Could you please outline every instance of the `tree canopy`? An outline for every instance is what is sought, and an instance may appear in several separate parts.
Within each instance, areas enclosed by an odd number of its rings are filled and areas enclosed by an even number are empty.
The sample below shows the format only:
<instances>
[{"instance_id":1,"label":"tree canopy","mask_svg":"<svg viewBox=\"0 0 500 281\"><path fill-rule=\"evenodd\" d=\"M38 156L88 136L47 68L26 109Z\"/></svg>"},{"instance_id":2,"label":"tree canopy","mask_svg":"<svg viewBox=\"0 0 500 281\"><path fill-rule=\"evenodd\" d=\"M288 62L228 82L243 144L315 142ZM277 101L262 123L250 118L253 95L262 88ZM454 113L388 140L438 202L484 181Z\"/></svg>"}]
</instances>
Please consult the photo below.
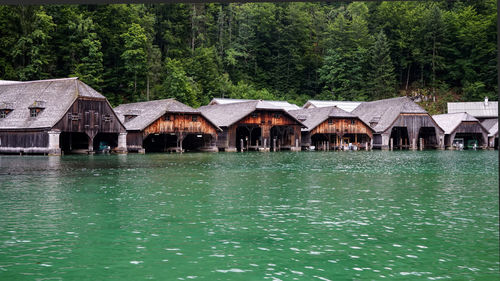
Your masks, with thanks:
<instances>
[{"instance_id":1,"label":"tree canopy","mask_svg":"<svg viewBox=\"0 0 500 281\"><path fill-rule=\"evenodd\" d=\"M421 95L442 103L450 100L473 101L485 98L497 99L496 4L494 0L442 2L395 2L309 3L241 3L69 5L21 6L0 6L0 80L28 80L76 76L101 92L114 104L172 97L193 106L205 105L213 97L282 99L301 104L310 99L371 100L402 95ZM436 113L443 108L434 106Z\"/></svg>"}]
</instances>

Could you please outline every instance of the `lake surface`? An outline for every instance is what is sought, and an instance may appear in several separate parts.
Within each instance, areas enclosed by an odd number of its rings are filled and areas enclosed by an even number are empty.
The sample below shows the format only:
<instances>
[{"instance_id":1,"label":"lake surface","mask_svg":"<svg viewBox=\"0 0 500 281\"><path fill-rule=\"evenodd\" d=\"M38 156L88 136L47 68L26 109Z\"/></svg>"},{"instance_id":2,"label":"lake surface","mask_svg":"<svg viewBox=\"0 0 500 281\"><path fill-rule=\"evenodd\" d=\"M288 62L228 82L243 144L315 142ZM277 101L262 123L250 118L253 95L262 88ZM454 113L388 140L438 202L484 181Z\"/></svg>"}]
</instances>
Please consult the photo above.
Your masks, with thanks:
<instances>
[{"instance_id":1,"label":"lake surface","mask_svg":"<svg viewBox=\"0 0 500 281\"><path fill-rule=\"evenodd\" d=\"M356 152L326 152L146 154L47 157L41 156L0 156L0 280L335 280L439 280L499 280L499 236L498 151L360 151Z\"/></svg>"}]
</instances>

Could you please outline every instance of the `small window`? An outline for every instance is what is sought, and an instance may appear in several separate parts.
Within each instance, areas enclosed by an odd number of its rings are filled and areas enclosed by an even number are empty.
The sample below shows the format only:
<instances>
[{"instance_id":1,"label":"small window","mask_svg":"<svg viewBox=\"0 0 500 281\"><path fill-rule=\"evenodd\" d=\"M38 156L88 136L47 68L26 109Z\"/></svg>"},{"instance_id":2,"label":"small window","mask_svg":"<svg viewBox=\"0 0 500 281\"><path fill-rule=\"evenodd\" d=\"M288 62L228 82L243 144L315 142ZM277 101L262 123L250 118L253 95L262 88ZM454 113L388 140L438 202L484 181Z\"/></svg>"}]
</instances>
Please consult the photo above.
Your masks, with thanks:
<instances>
[{"instance_id":1,"label":"small window","mask_svg":"<svg viewBox=\"0 0 500 281\"><path fill-rule=\"evenodd\" d=\"M356 123L356 122L353 118L351 121L352 126L353 125L357 124Z\"/></svg>"},{"instance_id":2,"label":"small window","mask_svg":"<svg viewBox=\"0 0 500 281\"><path fill-rule=\"evenodd\" d=\"M138 116L135 115L125 115L124 121L127 122L135 118L136 117Z\"/></svg>"},{"instance_id":3,"label":"small window","mask_svg":"<svg viewBox=\"0 0 500 281\"><path fill-rule=\"evenodd\" d=\"M164 117L164 121L171 121L172 117L171 119L171 115L165 115Z\"/></svg>"},{"instance_id":4,"label":"small window","mask_svg":"<svg viewBox=\"0 0 500 281\"><path fill-rule=\"evenodd\" d=\"M331 119L328 119L328 124L331 124L329 125L333 124L333 119L329 118Z\"/></svg>"},{"instance_id":5,"label":"small window","mask_svg":"<svg viewBox=\"0 0 500 281\"><path fill-rule=\"evenodd\" d=\"M30 108L30 117L35 118L33 117L37 117L38 113L39 113L36 108L32 108L31 110Z\"/></svg>"},{"instance_id":6,"label":"small window","mask_svg":"<svg viewBox=\"0 0 500 281\"><path fill-rule=\"evenodd\" d=\"M197 122L198 120L198 116L194 115L196 116L192 116L192 120L193 122Z\"/></svg>"},{"instance_id":7,"label":"small window","mask_svg":"<svg viewBox=\"0 0 500 281\"><path fill-rule=\"evenodd\" d=\"M259 117L259 114L255 112L250 115L252 116L250 117L255 118Z\"/></svg>"},{"instance_id":8,"label":"small window","mask_svg":"<svg viewBox=\"0 0 500 281\"><path fill-rule=\"evenodd\" d=\"M112 116L110 115L104 115L103 117L103 121L108 123L111 122L112 122Z\"/></svg>"},{"instance_id":9,"label":"small window","mask_svg":"<svg viewBox=\"0 0 500 281\"><path fill-rule=\"evenodd\" d=\"M6 118L9 112L6 110L0 110L0 118Z\"/></svg>"},{"instance_id":10,"label":"small window","mask_svg":"<svg viewBox=\"0 0 500 281\"><path fill-rule=\"evenodd\" d=\"M281 118L281 114L276 113L272 116L274 116L274 118L279 119Z\"/></svg>"}]
</instances>

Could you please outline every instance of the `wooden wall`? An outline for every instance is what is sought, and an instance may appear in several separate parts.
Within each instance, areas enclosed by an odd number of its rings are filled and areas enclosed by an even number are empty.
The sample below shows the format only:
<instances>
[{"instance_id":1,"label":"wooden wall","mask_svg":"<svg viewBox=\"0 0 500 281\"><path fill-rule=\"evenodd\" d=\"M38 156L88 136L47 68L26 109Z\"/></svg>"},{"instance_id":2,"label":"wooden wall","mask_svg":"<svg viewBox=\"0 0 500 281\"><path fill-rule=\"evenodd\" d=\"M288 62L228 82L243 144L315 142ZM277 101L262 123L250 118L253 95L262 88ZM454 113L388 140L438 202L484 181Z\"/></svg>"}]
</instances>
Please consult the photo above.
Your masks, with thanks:
<instances>
[{"instance_id":1,"label":"wooden wall","mask_svg":"<svg viewBox=\"0 0 500 281\"><path fill-rule=\"evenodd\" d=\"M475 121L464 121L459 124L459 125L455 130L454 132L457 133L476 133L481 134L485 133L488 134L488 132L481 126L479 122Z\"/></svg>"},{"instance_id":2,"label":"wooden wall","mask_svg":"<svg viewBox=\"0 0 500 281\"><path fill-rule=\"evenodd\" d=\"M46 131L2 131L0 134L0 147L20 147L24 148L37 147L48 147L48 141L49 137Z\"/></svg>"},{"instance_id":3,"label":"wooden wall","mask_svg":"<svg viewBox=\"0 0 500 281\"><path fill-rule=\"evenodd\" d=\"M174 133L197 134L205 134L216 135L217 131L216 127L212 124L200 114L169 113L156 120L143 131L144 136L155 133ZM197 117L197 121L193 121L193 117ZM171 120L168 120L164 117L169 116Z\"/></svg>"},{"instance_id":4,"label":"wooden wall","mask_svg":"<svg viewBox=\"0 0 500 281\"><path fill-rule=\"evenodd\" d=\"M431 127L435 128L436 132L436 136L439 136L440 134L444 134L443 130L439 128L439 127L435 122L429 115L425 113L413 114L409 114L402 113L395 121L384 133L391 134L392 127L406 127L408 131L408 135L410 140L414 138L417 139L420 128L425 127Z\"/></svg>"},{"instance_id":5,"label":"wooden wall","mask_svg":"<svg viewBox=\"0 0 500 281\"><path fill-rule=\"evenodd\" d=\"M58 129L64 132L83 132L93 139L97 133L101 132L104 133L123 133L127 131L119 121L106 100L96 99L78 98L63 117L52 129Z\"/></svg>"},{"instance_id":6,"label":"wooden wall","mask_svg":"<svg viewBox=\"0 0 500 281\"><path fill-rule=\"evenodd\" d=\"M328 120L326 120L311 131L311 135L318 134L318 133L323 134L336 134L341 136L345 134L367 134L371 139L373 135L371 128L370 128L357 118L331 118L331 125Z\"/></svg>"},{"instance_id":7,"label":"wooden wall","mask_svg":"<svg viewBox=\"0 0 500 281\"><path fill-rule=\"evenodd\" d=\"M294 143L295 139L299 139L299 146L301 135L300 131L301 125L297 121L290 117L286 112L280 111L268 111L258 110L251 113L239 121L225 129L224 127L224 131L217 143L218 147L236 147L236 130L238 126L257 126L261 128L261 139L267 139L267 145L269 148L271 141L271 128L275 126L293 126L294 132L292 143Z\"/></svg>"}]
</instances>

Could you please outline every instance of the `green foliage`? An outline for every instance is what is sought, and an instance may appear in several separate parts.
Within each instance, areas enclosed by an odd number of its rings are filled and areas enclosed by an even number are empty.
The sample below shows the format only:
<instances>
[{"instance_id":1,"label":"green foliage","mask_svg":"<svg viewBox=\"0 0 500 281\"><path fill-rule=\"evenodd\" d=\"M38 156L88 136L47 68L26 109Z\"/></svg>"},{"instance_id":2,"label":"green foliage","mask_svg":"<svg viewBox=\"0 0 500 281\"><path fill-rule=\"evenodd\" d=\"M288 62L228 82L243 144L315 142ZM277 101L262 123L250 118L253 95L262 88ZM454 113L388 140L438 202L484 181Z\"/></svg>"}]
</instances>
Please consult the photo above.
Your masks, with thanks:
<instances>
[{"instance_id":1,"label":"green foliage","mask_svg":"<svg viewBox=\"0 0 500 281\"><path fill-rule=\"evenodd\" d=\"M426 105L432 110L440 111L443 100L454 98L466 101L497 98L497 29L496 0L446 2L422 1L327 3L231 3L96 5L0 6L0 79L23 80L76 76L103 93L113 104L169 97L174 97L193 106L205 104L214 97L285 99L300 105L309 99L372 100L407 93L426 93L438 106Z\"/></svg>"}]
</instances>

